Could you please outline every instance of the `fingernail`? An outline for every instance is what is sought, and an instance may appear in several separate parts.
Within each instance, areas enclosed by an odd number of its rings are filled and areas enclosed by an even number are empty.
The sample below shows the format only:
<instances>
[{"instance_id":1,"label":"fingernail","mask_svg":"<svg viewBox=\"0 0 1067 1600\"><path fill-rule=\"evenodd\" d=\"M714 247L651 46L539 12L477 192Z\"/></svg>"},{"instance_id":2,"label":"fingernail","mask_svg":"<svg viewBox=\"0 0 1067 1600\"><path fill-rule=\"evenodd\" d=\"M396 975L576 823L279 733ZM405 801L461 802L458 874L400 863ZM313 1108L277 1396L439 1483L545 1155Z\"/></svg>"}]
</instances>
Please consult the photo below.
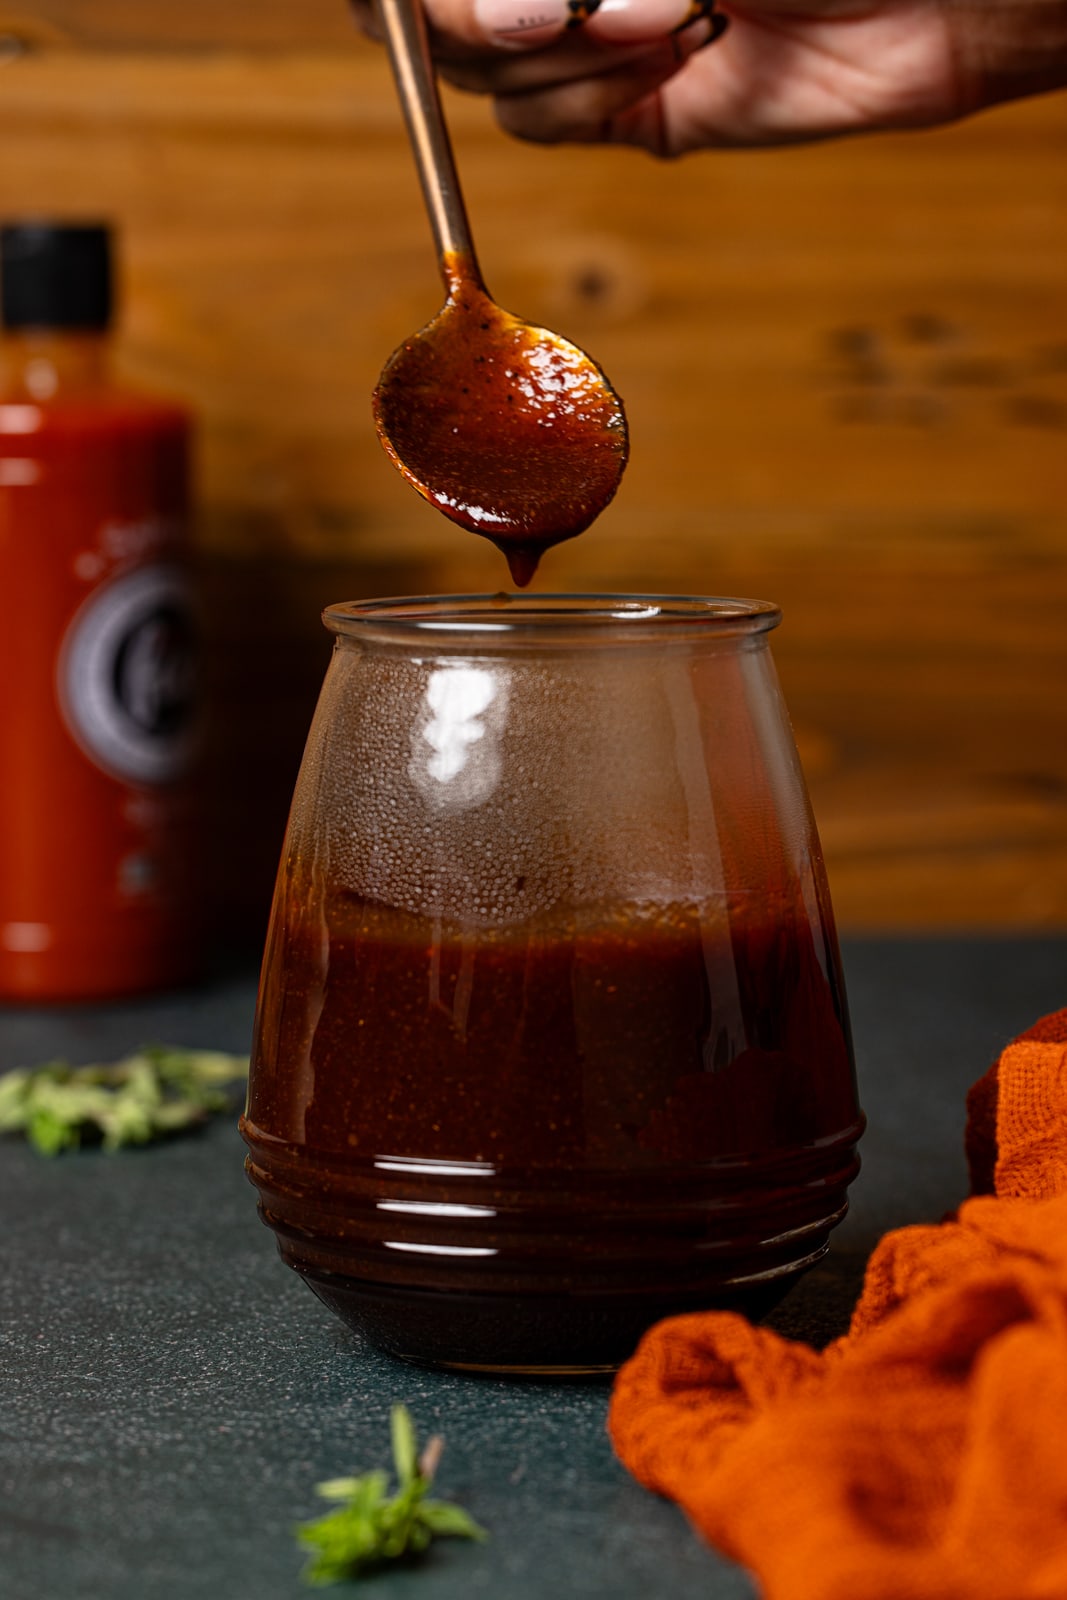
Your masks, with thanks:
<instances>
[{"instance_id":1,"label":"fingernail","mask_svg":"<svg viewBox=\"0 0 1067 1600\"><path fill-rule=\"evenodd\" d=\"M707 20L710 25L705 43L710 43L721 36L729 24L728 16L715 10L716 0L692 0L687 14L674 31L678 33L690 28L697 22Z\"/></svg>"},{"instance_id":2,"label":"fingernail","mask_svg":"<svg viewBox=\"0 0 1067 1600\"><path fill-rule=\"evenodd\" d=\"M715 12L708 18L710 28L704 44L712 44L724 35L730 24L730 17L720 12Z\"/></svg>"},{"instance_id":3,"label":"fingernail","mask_svg":"<svg viewBox=\"0 0 1067 1600\"><path fill-rule=\"evenodd\" d=\"M711 13L712 5L701 0L602 0L596 12L596 22L591 30L598 39L621 43L656 40L685 28Z\"/></svg>"},{"instance_id":4,"label":"fingernail","mask_svg":"<svg viewBox=\"0 0 1067 1600\"><path fill-rule=\"evenodd\" d=\"M711 40L711 19L705 16L697 18L680 28L674 29L669 37L675 59L680 63L704 48Z\"/></svg>"},{"instance_id":5,"label":"fingernail","mask_svg":"<svg viewBox=\"0 0 1067 1600\"><path fill-rule=\"evenodd\" d=\"M599 0L475 0L475 17L487 39L509 48L519 49L536 47L556 39L566 28L579 26L596 10Z\"/></svg>"},{"instance_id":6,"label":"fingernail","mask_svg":"<svg viewBox=\"0 0 1067 1600\"><path fill-rule=\"evenodd\" d=\"M717 41L726 31L729 25L729 18L723 13L705 11L701 14L697 14L672 32L671 40L677 60L683 61Z\"/></svg>"}]
</instances>

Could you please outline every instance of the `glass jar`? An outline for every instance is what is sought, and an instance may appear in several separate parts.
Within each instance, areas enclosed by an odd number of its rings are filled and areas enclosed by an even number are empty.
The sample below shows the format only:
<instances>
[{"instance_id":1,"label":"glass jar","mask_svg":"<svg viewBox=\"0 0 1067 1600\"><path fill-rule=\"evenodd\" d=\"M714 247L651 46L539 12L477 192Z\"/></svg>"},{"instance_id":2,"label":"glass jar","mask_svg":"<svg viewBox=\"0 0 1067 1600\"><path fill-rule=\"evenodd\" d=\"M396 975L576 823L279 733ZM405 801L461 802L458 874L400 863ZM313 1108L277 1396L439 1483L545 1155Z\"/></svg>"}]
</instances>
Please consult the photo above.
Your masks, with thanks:
<instances>
[{"instance_id":1,"label":"glass jar","mask_svg":"<svg viewBox=\"0 0 1067 1600\"><path fill-rule=\"evenodd\" d=\"M654 1320L682 1310L731 1305L757 1315L826 1250L829 1231L844 1216L861 1127L838 947L820 848L767 639L781 614L761 600L504 594L341 604L324 613L335 646L299 776L276 889L261 981L244 1137L263 1219L275 1230L282 1256L332 1309L392 1353L436 1365L497 1371L580 1372L614 1368Z\"/></svg>"}]
</instances>

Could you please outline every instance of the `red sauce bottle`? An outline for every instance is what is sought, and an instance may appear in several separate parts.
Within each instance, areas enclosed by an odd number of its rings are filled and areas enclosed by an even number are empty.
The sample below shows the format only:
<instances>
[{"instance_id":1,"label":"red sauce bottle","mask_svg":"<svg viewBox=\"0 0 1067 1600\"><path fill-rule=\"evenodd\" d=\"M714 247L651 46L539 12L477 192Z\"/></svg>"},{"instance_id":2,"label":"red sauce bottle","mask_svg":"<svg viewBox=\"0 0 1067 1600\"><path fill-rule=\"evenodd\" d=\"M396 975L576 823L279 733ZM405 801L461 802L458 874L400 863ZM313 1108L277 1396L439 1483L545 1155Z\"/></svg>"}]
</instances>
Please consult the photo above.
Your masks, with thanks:
<instances>
[{"instance_id":1,"label":"red sauce bottle","mask_svg":"<svg viewBox=\"0 0 1067 1600\"><path fill-rule=\"evenodd\" d=\"M103 226L21 221L0 229L0 605L0 996L24 1000L75 999L135 992L184 980L193 971L190 776L195 734L195 626L187 564L188 415L183 408L122 389L108 375L108 338L112 309L111 236Z\"/></svg>"}]
</instances>

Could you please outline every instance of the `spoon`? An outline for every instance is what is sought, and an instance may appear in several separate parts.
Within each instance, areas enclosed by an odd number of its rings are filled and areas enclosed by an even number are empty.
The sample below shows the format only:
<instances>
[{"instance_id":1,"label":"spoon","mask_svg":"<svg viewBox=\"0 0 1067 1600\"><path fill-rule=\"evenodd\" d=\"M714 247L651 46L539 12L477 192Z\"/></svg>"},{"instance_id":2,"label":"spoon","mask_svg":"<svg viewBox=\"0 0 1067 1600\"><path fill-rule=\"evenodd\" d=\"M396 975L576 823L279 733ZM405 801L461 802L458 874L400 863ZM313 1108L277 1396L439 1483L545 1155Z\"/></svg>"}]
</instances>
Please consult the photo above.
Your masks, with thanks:
<instances>
[{"instance_id":1,"label":"spoon","mask_svg":"<svg viewBox=\"0 0 1067 1600\"><path fill-rule=\"evenodd\" d=\"M552 331L528 323L495 305L480 275L438 92L420 0L379 0L379 13L428 213L446 291L446 303L433 319L398 348L384 367L372 401L377 434L395 466L420 494L458 524L493 541L504 553L517 586L529 584L544 549L583 532L613 498L628 457L628 434L622 404L601 370L585 352Z\"/></svg>"}]
</instances>

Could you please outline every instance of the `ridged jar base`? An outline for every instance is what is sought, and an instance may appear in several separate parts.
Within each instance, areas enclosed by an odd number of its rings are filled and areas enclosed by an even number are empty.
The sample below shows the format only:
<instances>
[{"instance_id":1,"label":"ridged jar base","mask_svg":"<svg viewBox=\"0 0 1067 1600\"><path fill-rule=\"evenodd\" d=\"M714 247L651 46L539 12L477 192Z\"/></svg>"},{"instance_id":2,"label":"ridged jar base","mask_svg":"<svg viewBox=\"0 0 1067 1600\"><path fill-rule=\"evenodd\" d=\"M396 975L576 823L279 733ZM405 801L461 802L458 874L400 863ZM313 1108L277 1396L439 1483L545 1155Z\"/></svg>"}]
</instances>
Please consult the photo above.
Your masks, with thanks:
<instances>
[{"instance_id":1,"label":"ridged jar base","mask_svg":"<svg viewBox=\"0 0 1067 1600\"><path fill-rule=\"evenodd\" d=\"M808 1148L672 1170L501 1173L458 1162L361 1161L315 1155L265 1135L245 1118L241 1128L250 1149L247 1172L259 1192L260 1216L276 1233L281 1256L344 1321L391 1355L438 1367L529 1375L560 1376L612 1371L632 1353L643 1331L665 1316L709 1308L733 1309L761 1317L827 1249L829 1233L847 1210L846 1190L859 1168L854 1148L862 1122Z\"/></svg>"}]
</instances>

